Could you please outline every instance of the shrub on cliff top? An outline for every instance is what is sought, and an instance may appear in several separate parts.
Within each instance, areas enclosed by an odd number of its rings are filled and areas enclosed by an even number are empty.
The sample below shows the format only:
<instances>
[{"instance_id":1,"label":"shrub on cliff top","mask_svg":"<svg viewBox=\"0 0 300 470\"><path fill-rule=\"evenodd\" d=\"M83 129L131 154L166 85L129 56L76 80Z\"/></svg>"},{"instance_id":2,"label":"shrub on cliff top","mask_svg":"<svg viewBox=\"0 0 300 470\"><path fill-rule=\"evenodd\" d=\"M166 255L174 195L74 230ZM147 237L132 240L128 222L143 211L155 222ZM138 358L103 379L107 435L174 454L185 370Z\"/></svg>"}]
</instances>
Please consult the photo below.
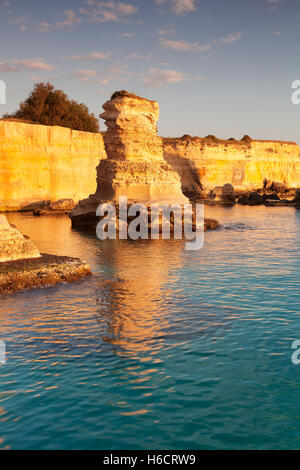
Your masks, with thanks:
<instances>
[{"instance_id":1,"label":"shrub on cliff top","mask_svg":"<svg viewBox=\"0 0 300 470\"><path fill-rule=\"evenodd\" d=\"M192 140L193 138L191 135L185 134L180 138L183 140Z\"/></svg>"},{"instance_id":2,"label":"shrub on cliff top","mask_svg":"<svg viewBox=\"0 0 300 470\"><path fill-rule=\"evenodd\" d=\"M118 90L120 91L115 91L111 96L111 100L112 100L123 97L133 98L135 99L146 100L146 99L139 96L133 93L129 92L125 90Z\"/></svg>"},{"instance_id":3,"label":"shrub on cliff top","mask_svg":"<svg viewBox=\"0 0 300 470\"><path fill-rule=\"evenodd\" d=\"M244 135L244 136L241 140L241 141L246 143L250 143L252 142L252 138L248 135Z\"/></svg>"},{"instance_id":4,"label":"shrub on cliff top","mask_svg":"<svg viewBox=\"0 0 300 470\"><path fill-rule=\"evenodd\" d=\"M219 143L219 139L215 136L213 135L209 135L205 137L205 140L211 141L217 143Z\"/></svg>"},{"instance_id":5,"label":"shrub on cliff top","mask_svg":"<svg viewBox=\"0 0 300 470\"><path fill-rule=\"evenodd\" d=\"M55 125L69 128L75 130L91 132L99 132L99 120L92 114L90 114L86 105L82 103L78 103L74 100L70 100L66 94L61 90L57 90L49 83L37 83L27 99L21 103L19 108L14 114L3 116L8 119L12 118L39 124L53 126Z\"/></svg>"}]
</instances>

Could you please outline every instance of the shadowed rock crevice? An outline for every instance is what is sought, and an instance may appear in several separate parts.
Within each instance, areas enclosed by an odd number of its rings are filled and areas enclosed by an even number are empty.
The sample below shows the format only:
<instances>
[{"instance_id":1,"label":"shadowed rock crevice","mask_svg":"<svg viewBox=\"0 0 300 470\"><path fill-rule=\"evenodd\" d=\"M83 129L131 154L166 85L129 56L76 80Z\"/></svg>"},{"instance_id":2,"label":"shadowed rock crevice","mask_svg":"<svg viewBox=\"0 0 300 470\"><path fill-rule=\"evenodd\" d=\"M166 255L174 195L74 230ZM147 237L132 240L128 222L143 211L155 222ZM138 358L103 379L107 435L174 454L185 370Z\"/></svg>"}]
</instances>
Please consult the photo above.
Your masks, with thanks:
<instances>
[{"instance_id":1,"label":"shadowed rock crevice","mask_svg":"<svg viewBox=\"0 0 300 470\"><path fill-rule=\"evenodd\" d=\"M181 182L181 188L184 195L191 200L201 198L204 188L199 178L199 175L195 163L186 158L176 155L171 157L168 153L164 152L164 158L169 165L177 172L180 178Z\"/></svg>"}]
</instances>

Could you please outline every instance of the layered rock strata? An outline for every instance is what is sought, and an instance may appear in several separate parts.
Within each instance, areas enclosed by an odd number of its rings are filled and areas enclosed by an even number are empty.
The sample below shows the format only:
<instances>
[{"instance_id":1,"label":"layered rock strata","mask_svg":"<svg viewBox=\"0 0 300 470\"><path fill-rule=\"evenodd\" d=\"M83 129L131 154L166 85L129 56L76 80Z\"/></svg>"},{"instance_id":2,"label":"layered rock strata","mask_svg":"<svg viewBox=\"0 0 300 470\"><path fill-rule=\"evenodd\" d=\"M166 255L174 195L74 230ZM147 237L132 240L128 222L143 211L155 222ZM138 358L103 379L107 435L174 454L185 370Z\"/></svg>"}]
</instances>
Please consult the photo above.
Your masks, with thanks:
<instances>
[{"instance_id":1,"label":"layered rock strata","mask_svg":"<svg viewBox=\"0 0 300 470\"><path fill-rule=\"evenodd\" d=\"M238 191L251 191L263 188L265 184L276 182L281 183L282 187L295 188L300 187L300 155L299 146L292 142L268 141L261 141L253 140L246 136L240 142L234 139L220 140L211 135L204 138L184 136L180 138L163 138L164 157L180 176L184 193L190 197L200 196L205 197L216 187L230 184Z\"/></svg>"},{"instance_id":2,"label":"layered rock strata","mask_svg":"<svg viewBox=\"0 0 300 470\"><path fill-rule=\"evenodd\" d=\"M270 185L276 182L290 188L300 188L300 155L299 148L294 142L259 141L246 138L239 141L233 139L221 140L211 136L204 138L185 136L181 138L159 138L155 132L156 120L150 116L158 117L158 105L151 101L135 99L134 106L127 106L120 109L108 106L104 113L116 116L111 119L110 126L111 131L106 135L106 146L119 162L124 161L156 160L161 153L160 148L163 141L163 155L165 160L179 175L184 193L190 197L207 197L210 191L217 187L230 183L239 192L254 191L263 187L266 181L266 189L271 190ZM100 160L107 160L103 135L76 131L60 127L53 127L0 120L0 211L22 210L32 203L43 201L53 202L62 199L73 199L76 203L90 194L94 194L97 188L97 175L96 168ZM130 121L126 121L126 115L131 115ZM142 107L149 109L145 114ZM124 133L128 136L125 142Z\"/></svg>"},{"instance_id":3,"label":"layered rock strata","mask_svg":"<svg viewBox=\"0 0 300 470\"><path fill-rule=\"evenodd\" d=\"M96 167L101 159L106 157L102 134L76 131L61 127L30 124L0 120L0 211L10 211L21 210L30 203L45 200L52 202L62 199L73 199L76 203L96 191Z\"/></svg>"},{"instance_id":4,"label":"layered rock strata","mask_svg":"<svg viewBox=\"0 0 300 470\"><path fill-rule=\"evenodd\" d=\"M105 202L118 203L120 197L127 197L128 204L139 203L149 206L153 204L183 204L188 203L188 199L182 194L180 177L164 159L162 141L157 135L157 129L156 125L159 115L158 102L148 100L126 92L116 92L109 101L103 105L104 112L100 117L106 121L107 129L104 139L108 159L100 161L97 171L97 188L96 193L85 200L81 201L71 214L72 226L95 226L96 211L99 204Z\"/></svg>"}]
</instances>

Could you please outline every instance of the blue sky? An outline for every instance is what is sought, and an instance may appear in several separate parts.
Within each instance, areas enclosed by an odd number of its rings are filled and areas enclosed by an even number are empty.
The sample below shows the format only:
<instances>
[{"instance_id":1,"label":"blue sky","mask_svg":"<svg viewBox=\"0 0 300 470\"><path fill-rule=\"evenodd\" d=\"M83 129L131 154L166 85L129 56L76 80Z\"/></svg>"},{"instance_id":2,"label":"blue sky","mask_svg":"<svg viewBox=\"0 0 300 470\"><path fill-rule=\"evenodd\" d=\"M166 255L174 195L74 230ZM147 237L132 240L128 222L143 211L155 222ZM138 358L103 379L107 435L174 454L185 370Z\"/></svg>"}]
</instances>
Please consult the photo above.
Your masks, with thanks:
<instances>
[{"instance_id":1,"label":"blue sky","mask_svg":"<svg viewBox=\"0 0 300 470\"><path fill-rule=\"evenodd\" d=\"M0 0L0 79L5 81L7 86L7 105L0 105L0 114L14 111L31 90L35 82L49 80L58 88L62 89L72 98L85 103L98 116L102 105L116 89L125 89L160 102L159 134L166 136L179 136L185 133L202 136L213 134L221 138L240 138L246 133L254 138L292 140L300 143L300 107L291 103L291 83L300 78L299 54L300 50L300 0L126 0L122 1L68 0L45 2L33 0Z\"/></svg>"}]
</instances>

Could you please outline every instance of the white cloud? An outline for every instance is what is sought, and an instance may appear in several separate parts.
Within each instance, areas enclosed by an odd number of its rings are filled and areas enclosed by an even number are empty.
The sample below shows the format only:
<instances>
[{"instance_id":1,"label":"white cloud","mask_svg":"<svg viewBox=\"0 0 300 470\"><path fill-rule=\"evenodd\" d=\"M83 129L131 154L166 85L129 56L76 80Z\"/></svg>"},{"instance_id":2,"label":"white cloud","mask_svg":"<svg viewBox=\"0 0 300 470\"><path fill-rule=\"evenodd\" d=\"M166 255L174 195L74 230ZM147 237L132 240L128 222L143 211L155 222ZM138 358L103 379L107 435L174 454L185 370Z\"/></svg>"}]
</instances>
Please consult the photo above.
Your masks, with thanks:
<instances>
[{"instance_id":1,"label":"white cloud","mask_svg":"<svg viewBox=\"0 0 300 470\"><path fill-rule=\"evenodd\" d=\"M170 10L176 14L177 15L181 15L185 13L191 12L196 10L196 0L155 0L155 3L159 5L165 4L169 4L170 8Z\"/></svg>"},{"instance_id":2,"label":"white cloud","mask_svg":"<svg viewBox=\"0 0 300 470\"><path fill-rule=\"evenodd\" d=\"M106 53L98 52L93 52L88 54L82 55L72 55L65 58L68 60L76 61L83 60L93 59L100 60L104 60L110 57L110 52Z\"/></svg>"},{"instance_id":3,"label":"white cloud","mask_svg":"<svg viewBox=\"0 0 300 470\"><path fill-rule=\"evenodd\" d=\"M175 70L162 70L154 68L149 68L149 74L145 77L143 79L144 84L149 87L158 87L163 86L169 83L180 83L186 79L186 74Z\"/></svg>"},{"instance_id":4,"label":"white cloud","mask_svg":"<svg viewBox=\"0 0 300 470\"><path fill-rule=\"evenodd\" d=\"M133 53L125 58L127 59L125 60L147 60L151 59L153 55L151 54L146 54L144 55Z\"/></svg>"},{"instance_id":5,"label":"white cloud","mask_svg":"<svg viewBox=\"0 0 300 470\"><path fill-rule=\"evenodd\" d=\"M64 12L65 18L65 19L61 21L57 21L55 24L51 24L45 21L41 22L37 25L36 24L36 29L40 32L44 32L46 33L58 28L62 28L66 27L71 28L80 23L81 23L82 19L82 18L77 16L75 12L72 10L68 10Z\"/></svg>"},{"instance_id":6,"label":"white cloud","mask_svg":"<svg viewBox=\"0 0 300 470\"><path fill-rule=\"evenodd\" d=\"M267 0L268 3L271 4L279 3L280 0Z\"/></svg>"},{"instance_id":7,"label":"white cloud","mask_svg":"<svg viewBox=\"0 0 300 470\"><path fill-rule=\"evenodd\" d=\"M93 70L87 69L83 69L85 70L79 70L73 73L73 76L77 78L83 83L89 83L93 77L94 78L97 74L98 72Z\"/></svg>"},{"instance_id":8,"label":"white cloud","mask_svg":"<svg viewBox=\"0 0 300 470\"><path fill-rule=\"evenodd\" d=\"M281 32L277 31L276 31L271 34L275 35L281 35Z\"/></svg>"},{"instance_id":9,"label":"white cloud","mask_svg":"<svg viewBox=\"0 0 300 470\"><path fill-rule=\"evenodd\" d=\"M5 0L1 2L0 5L2 7L9 7L11 5L11 1L7 0Z\"/></svg>"},{"instance_id":10,"label":"white cloud","mask_svg":"<svg viewBox=\"0 0 300 470\"><path fill-rule=\"evenodd\" d=\"M88 84L92 84L109 85L110 81L116 78L120 81L122 75L132 75L128 70L128 65L121 65L117 64L108 68L105 74L101 71L87 69L79 70L73 73L73 76L78 79L83 83Z\"/></svg>"},{"instance_id":11,"label":"white cloud","mask_svg":"<svg viewBox=\"0 0 300 470\"><path fill-rule=\"evenodd\" d=\"M124 33L120 35L120 37L124 37L125 38L129 37L133 37L136 35L133 33Z\"/></svg>"},{"instance_id":12,"label":"white cloud","mask_svg":"<svg viewBox=\"0 0 300 470\"><path fill-rule=\"evenodd\" d=\"M10 19L9 21L8 19L9 23L19 25L27 22L27 19L25 17L22 17L18 18L14 20Z\"/></svg>"},{"instance_id":13,"label":"white cloud","mask_svg":"<svg viewBox=\"0 0 300 470\"><path fill-rule=\"evenodd\" d=\"M37 30L40 32L50 32L52 28L51 24L50 24L46 22L42 22L37 26Z\"/></svg>"},{"instance_id":14,"label":"white cloud","mask_svg":"<svg viewBox=\"0 0 300 470\"><path fill-rule=\"evenodd\" d=\"M92 8L81 8L80 10L81 14L88 15L92 21L105 22L110 21L121 22L125 20L129 16L135 15L138 10L138 7L134 5L120 2L110 1L100 1L86 0L86 4Z\"/></svg>"},{"instance_id":15,"label":"white cloud","mask_svg":"<svg viewBox=\"0 0 300 470\"><path fill-rule=\"evenodd\" d=\"M34 82L39 82L40 80L41 79L37 76L32 75L28 77L30 78L29 79Z\"/></svg>"},{"instance_id":16,"label":"white cloud","mask_svg":"<svg viewBox=\"0 0 300 470\"><path fill-rule=\"evenodd\" d=\"M207 51L211 49L212 47L210 43L209 43L205 45L201 45L200 46L198 42L190 42L183 40L176 41L172 40L167 40L165 39L160 42L161 46L177 51L192 51L197 53Z\"/></svg>"},{"instance_id":17,"label":"white cloud","mask_svg":"<svg viewBox=\"0 0 300 470\"><path fill-rule=\"evenodd\" d=\"M1 73L8 72L14 72L18 71L18 67L14 65L11 65L3 61L0 61L0 71Z\"/></svg>"},{"instance_id":18,"label":"white cloud","mask_svg":"<svg viewBox=\"0 0 300 470\"><path fill-rule=\"evenodd\" d=\"M235 42L241 38L241 32L236 32L238 33L231 33L226 36L221 38L220 41L220 42L225 43L231 43Z\"/></svg>"},{"instance_id":19,"label":"white cloud","mask_svg":"<svg viewBox=\"0 0 300 470\"><path fill-rule=\"evenodd\" d=\"M29 28L24 24L27 23L27 19L25 17L21 17L14 20L12 19L8 20L10 24L18 25L20 30L23 31L27 30Z\"/></svg>"},{"instance_id":20,"label":"white cloud","mask_svg":"<svg viewBox=\"0 0 300 470\"><path fill-rule=\"evenodd\" d=\"M157 32L159 36L173 35L175 32L175 30L171 29L159 29L161 30L157 30L159 31Z\"/></svg>"},{"instance_id":21,"label":"white cloud","mask_svg":"<svg viewBox=\"0 0 300 470\"><path fill-rule=\"evenodd\" d=\"M38 59L10 59L8 62L0 61L0 72L16 72L22 69L30 70L34 70L47 71L53 70L54 67L44 62L44 60L40 58L36 58Z\"/></svg>"},{"instance_id":22,"label":"white cloud","mask_svg":"<svg viewBox=\"0 0 300 470\"><path fill-rule=\"evenodd\" d=\"M35 70L48 71L53 70L54 67L44 62L44 60L40 58L36 58L38 59L12 59L11 62L16 66L20 68L24 68L28 70Z\"/></svg>"},{"instance_id":23,"label":"white cloud","mask_svg":"<svg viewBox=\"0 0 300 470\"><path fill-rule=\"evenodd\" d=\"M64 21L56 22L56 25L58 28L66 26L68 27L72 27L81 22L82 20L81 18L76 16L76 13L72 10L68 10L64 12L65 16L66 17Z\"/></svg>"}]
</instances>

